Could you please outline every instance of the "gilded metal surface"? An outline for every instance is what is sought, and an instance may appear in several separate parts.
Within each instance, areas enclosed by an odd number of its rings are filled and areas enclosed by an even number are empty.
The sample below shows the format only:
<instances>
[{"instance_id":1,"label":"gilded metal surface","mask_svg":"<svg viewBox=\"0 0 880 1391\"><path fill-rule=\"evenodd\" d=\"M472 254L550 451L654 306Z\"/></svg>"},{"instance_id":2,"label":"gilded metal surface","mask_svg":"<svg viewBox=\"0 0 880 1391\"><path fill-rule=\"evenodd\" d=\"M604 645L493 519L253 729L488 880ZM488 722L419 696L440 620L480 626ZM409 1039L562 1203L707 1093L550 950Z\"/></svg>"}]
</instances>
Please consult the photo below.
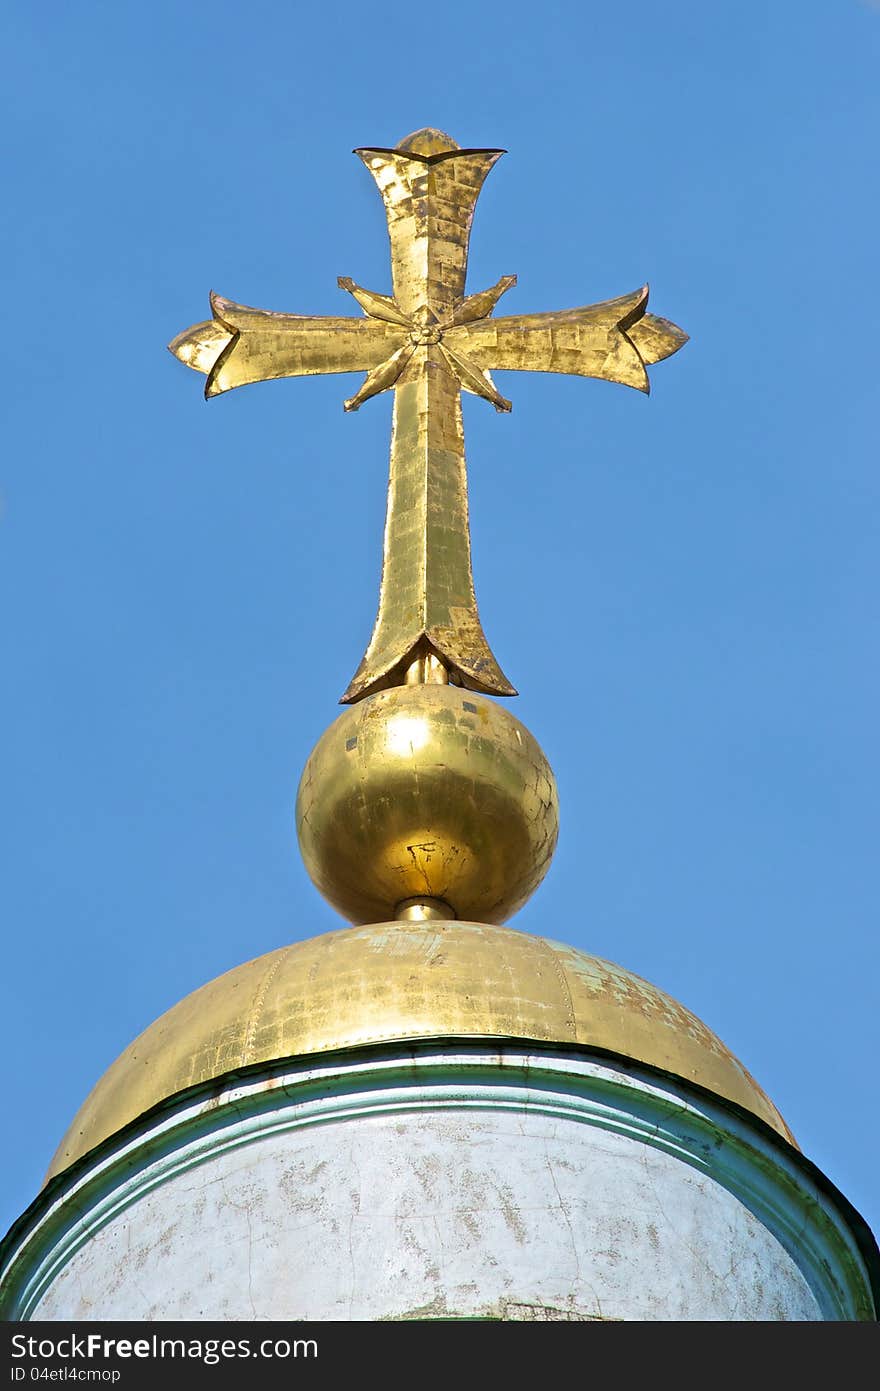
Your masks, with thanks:
<instances>
[{"instance_id":1,"label":"gilded metal surface","mask_svg":"<svg viewBox=\"0 0 880 1391\"><path fill-rule=\"evenodd\" d=\"M145 1111L180 1090L252 1064L387 1041L445 1037L495 1037L538 1040L606 1049L694 1083L749 1110L794 1144L784 1120L748 1072L702 1021L663 992L622 968L553 941L505 928L467 922L399 921L332 932L277 950L226 973L185 998L147 1029L108 1070L82 1106L51 1163L49 1178Z\"/></svg>"},{"instance_id":2,"label":"gilded metal surface","mask_svg":"<svg viewBox=\"0 0 880 1391\"><path fill-rule=\"evenodd\" d=\"M397 906L395 917L399 920L419 922L433 920L455 921L455 914L449 905L438 899L428 898L418 898L405 901Z\"/></svg>"},{"instance_id":3,"label":"gilded metal surface","mask_svg":"<svg viewBox=\"0 0 880 1391\"><path fill-rule=\"evenodd\" d=\"M377 690L402 684L415 659L433 655L447 668L454 683L494 695L516 694L490 650L479 620L472 577L460 391L476 393L504 412L511 408L490 377L493 369L552 371L602 378L649 391L646 366L674 353L688 336L667 320L647 314L648 288L598 304L552 313L492 317L497 301L517 278L507 274L489 289L465 296L468 243L475 204L485 178L503 151L494 149L462 150L443 132L429 129L411 134L394 149L356 150L374 177L385 204L391 248L393 295L376 294L341 276L338 283L361 307L364 318L317 318L250 309L212 294L212 320L186 330L168 346L181 361L206 375L208 398L237 386L271 378L327 372L366 371L367 377L344 407L354 411L368 398L392 388L395 394L383 570L377 620L367 653L341 701L350 704Z\"/></svg>"},{"instance_id":4,"label":"gilded metal surface","mask_svg":"<svg viewBox=\"0 0 880 1391\"><path fill-rule=\"evenodd\" d=\"M392 920L407 901L433 899L449 905L453 916L498 924L520 908L544 877L557 842L558 806L554 776L536 740L518 720L495 702L453 686L426 684L380 691L344 712L323 735L306 763L297 798L297 829L304 864L317 888L347 920L358 923Z\"/></svg>"},{"instance_id":5,"label":"gilded metal surface","mask_svg":"<svg viewBox=\"0 0 880 1391\"><path fill-rule=\"evenodd\" d=\"M406 669L403 684L410 685L437 684L449 684L449 673L447 668L437 656L428 651L414 659Z\"/></svg>"}]
</instances>

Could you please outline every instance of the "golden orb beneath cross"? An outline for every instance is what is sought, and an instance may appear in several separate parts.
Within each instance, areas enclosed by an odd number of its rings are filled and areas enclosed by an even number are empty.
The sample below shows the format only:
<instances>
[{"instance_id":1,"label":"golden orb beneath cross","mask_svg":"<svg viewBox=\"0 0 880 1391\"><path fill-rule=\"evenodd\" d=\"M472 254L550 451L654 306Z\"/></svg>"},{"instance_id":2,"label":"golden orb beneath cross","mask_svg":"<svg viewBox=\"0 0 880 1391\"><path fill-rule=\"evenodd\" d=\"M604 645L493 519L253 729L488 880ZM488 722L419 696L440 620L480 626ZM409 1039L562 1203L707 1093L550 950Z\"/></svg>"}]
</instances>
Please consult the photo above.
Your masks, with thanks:
<instances>
[{"instance_id":1,"label":"golden orb beneath cross","mask_svg":"<svg viewBox=\"0 0 880 1391\"><path fill-rule=\"evenodd\" d=\"M306 763L297 798L297 826L302 857L315 886L347 920L359 924L422 916L456 918L498 925L525 903L546 874L558 836L558 804L555 778L539 745L523 724L494 701L457 686L419 683L380 691L346 710L322 736Z\"/></svg>"}]
</instances>

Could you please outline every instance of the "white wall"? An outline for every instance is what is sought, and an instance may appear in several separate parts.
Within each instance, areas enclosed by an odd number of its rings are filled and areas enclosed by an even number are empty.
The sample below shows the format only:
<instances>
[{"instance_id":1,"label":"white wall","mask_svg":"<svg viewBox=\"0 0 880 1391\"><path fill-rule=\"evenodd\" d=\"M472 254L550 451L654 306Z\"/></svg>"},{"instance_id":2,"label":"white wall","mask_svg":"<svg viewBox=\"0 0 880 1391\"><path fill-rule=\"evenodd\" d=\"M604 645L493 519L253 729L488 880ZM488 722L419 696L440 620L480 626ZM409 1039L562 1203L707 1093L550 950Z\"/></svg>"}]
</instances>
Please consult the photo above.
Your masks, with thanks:
<instances>
[{"instance_id":1,"label":"white wall","mask_svg":"<svg viewBox=\"0 0 880 1391\"><path fill-rule=\"evenodd\" d=\"M437 1049L397 1060L375 1058L252 1078L245 1084L180 1106L103 1157L36 1223L19 1265L20 1316L41 1319L372 1319L417 1316L571 1317L615 1319L815 1319L844 1316L860 1277L858 1255L832 1204L811 1188L787 1146L745 1120L651 1074L577 1057L523 1056L475 1048L456 1055Z\"/></svg>"}]
</instances>

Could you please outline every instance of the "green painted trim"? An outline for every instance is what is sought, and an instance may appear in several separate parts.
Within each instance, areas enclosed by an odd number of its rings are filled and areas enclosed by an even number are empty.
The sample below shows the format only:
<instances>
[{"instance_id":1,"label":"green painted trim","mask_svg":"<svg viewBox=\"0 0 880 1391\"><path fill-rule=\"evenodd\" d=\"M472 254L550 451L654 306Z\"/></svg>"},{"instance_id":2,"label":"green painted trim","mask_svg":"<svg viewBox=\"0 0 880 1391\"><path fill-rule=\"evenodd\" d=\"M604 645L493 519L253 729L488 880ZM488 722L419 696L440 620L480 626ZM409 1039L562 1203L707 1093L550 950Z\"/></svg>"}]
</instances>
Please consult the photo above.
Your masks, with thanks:
<instances>
[{"instance_id":1,"label":"green painted trim","mask_svg":"<svg viewBox=\"0 0 880 1391\"><path fill-rule=\"evenodd\" d=\"M639 1067L620 1071L608 1062L557 1049L551 1054L527 1049L452 1045L446 1049L408 1050L405 1057L360 1050L343 1061L258 1067L196 1096L182 1094L176 1107L158 1108L64 1173L21 1225L0 1289L0 1318L29 1319L45 1292L78 1250L103 1226L166 1181L213 1156L292 1129L369 1115L433 1110L526 1110L628 1136L677 1158L729 1190L776 1237L805 1277L826 1320L874 1320L869 1277L852 1235L815 1184L789 1156L796 1153L749 1119Z\"/></svg>"}]
</instances>

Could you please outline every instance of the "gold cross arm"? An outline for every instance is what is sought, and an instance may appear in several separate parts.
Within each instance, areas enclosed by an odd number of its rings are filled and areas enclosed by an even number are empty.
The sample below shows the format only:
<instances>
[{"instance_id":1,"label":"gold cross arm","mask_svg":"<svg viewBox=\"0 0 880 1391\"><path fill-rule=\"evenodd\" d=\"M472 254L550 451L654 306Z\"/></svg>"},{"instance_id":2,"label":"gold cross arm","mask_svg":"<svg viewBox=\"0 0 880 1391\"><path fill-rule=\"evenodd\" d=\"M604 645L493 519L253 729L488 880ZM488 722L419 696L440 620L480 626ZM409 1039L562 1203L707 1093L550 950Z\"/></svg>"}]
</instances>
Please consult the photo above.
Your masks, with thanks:
<instances>
[{"instance_id":1,"label":"gold cross arm","mask_svg":"<svg viewBox=\"0 0 880 1391\"><path fill-rule=\"evenodd\" d=\"M207 398L255 381L289 376L361 371L367 374L358 391L343 404L349 412L383 391L394 389L389 491L379 609L369 648L342 700L347 703L406 680L443 679L494 695L516 694L490 650L478 617L472 574L460 391L476 393L504 412L511 408L490 377L492 369L561 372L611 380L648 392L647 365L673 354L688 337L671 322L647 313L648 287L617 299L552 313L492 317L498 300L517 280L505 275L491 288L468 296L464 292L471 221L482 184L502 150L462 150L443 133L425 129L390 149L358 149L385 202L391 248L393 296L373 293L344 276L337 282L355 298L363 317L309 317L252 309L212 294L213 319L186 330L168 345L181 362L207 375Z\"/></svg>"},{"instance_id":2,"label":"gold cross arm","mask_svg":"<svg viewBox=\"0 0 880 1391\"><path fill-rule=\"evenodd\" d=\"M370 371L378 366L393 352L400 334L394 325L367 318L310 317L264 311L239 305L212 292L211 307L215 318L186 329L168 347L183 363L207 375L205 398L215 397L235 387L275 378L328 373Z\"/></svg>"},{"instance_id":3,"label":"gold cross arm","mask_svg":"<svg viewBox=\"0 0 880 1391\"><path fill-rule=\"evenodd\" d=\"M540 371L579 375L618 382L648 393L651 388L646 367L673 354L687 341L688 335L669 321L647 313L648 285L631 294L596 304L573 309L484 320L458 327L447 337L483 371L498 369Z\"/></svg>"},{"instance_id":4,"label":"gold cross arm","mask_svg":"<svg viewBox=\"0 0 880 1391\"><path fill-rule=\"evenodd\" d=\"M486 376L491 369L542 371L585 376L615 381L649 393L650 385L646 367L672 354L687 341L687 334L667 320L646 313L648 287L619 298L574 309L499 318L489 318L496 299L517 280L507 275L493 289L469 297L447 321L438 323L438 336L464 389L487 398L500 409L510 409ZM413 353L415 324L400 314L391 298L370 293L341 276L339 286L352 292L369 318L311 317L252 309L211 293L213 319L190 327L168 345L181 362L207 375L206 398L258 381L294 376L361 371L377 374L344 404L349 410L394 385Z\"/></svg>"}]
</instances>

